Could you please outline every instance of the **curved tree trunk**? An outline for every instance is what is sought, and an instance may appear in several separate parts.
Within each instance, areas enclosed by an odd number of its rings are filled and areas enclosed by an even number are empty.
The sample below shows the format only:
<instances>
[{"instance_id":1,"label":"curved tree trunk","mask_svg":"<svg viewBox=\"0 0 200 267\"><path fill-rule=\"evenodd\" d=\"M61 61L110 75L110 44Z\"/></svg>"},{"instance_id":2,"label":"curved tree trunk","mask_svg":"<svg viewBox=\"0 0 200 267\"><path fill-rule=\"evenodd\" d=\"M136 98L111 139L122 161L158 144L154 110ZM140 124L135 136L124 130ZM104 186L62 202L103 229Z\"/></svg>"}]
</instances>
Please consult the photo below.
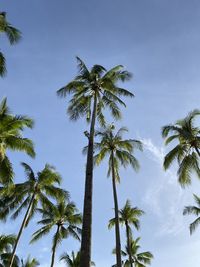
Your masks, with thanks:
<instances>
[{"instance_id":1,"label":"curved tree trunk","mask_svg":"<svg viewBox=\"0 0 200 267\"><path fill-rule=\"evenodd\" d=\"M91 249L92 227L92 203L93 181L93 151L94 141L95 125L96 117L97 101L97 97L95 92L93 107L92 115L89 138L88 145L87 159L86 168L85 189L84 201L83 214L82 235L81 242L81 250L80 267L90 267L91 257Z\"/></svg>"},{"instance_id":2,"label":"curved tree trunk","mask_svg":"<svg viewBox=\"0 0 200 267\"><path fill-rule=\"evenodd\" d=\"M116 259L117 267L122 267L121 252L121 243L120 238L119 221L119 216L118 211L119 213L118 204L117 194L116 185L115 169L114 166L114 158L113 151L111 157L112 161L112 177L113 195L114 201L115 219L115 228L116 246Z\"/></svg>"},{"instance_id":3,"label":"curved tree trunk","mask_svg":"<svg viewBox=\"0 0 200 267\"><path fill-rule=\"evenodd\" d=\"M53 267L54 265L55 257L55 253L57 244L58 236L60 228L60 227L58 224L56 233L55 237L55 241L52 248L52 254L51 263L50 267Z\"/></svg>"},{"instance_id":4,"label":"curved tree trunk","mask_svg":"<svg viewBox=\"0 0 200 267\"><path fill-rule=\"evenodd\" d=\"M126 228L127 242L127 246L129 257L129 259L130 267L133 267L132 259L131 250L130 242L131 240L128 222L126 220L125 224Z\"/></svg>"},{"instance_id":5,"label":"curved tree trunk","mask_svg":"<svg viewBox=\"0 0 200 267\"><path fill-rule=\"evenodd\" d=\"M17 236L16 240L11 256L10 264L9 267L12 267L13 265L14 260L16 251L19 241L20 238L23 230L25 228L26 222L30 212L32 205L33 202L35 197L35 193L34 192L32 196L28 207L23 220L19 231Z\"/></svg>"}]
</instances>

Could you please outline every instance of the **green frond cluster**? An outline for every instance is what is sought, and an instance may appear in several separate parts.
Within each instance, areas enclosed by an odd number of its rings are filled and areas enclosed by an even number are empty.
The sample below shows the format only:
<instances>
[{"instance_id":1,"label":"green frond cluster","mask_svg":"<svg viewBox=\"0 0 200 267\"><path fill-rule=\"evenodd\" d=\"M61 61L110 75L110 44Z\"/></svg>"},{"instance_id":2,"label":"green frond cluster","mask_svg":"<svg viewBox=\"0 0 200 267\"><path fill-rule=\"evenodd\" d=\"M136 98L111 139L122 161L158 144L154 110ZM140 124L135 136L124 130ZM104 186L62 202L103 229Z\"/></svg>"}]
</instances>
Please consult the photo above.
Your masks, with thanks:
<instances>
[{"instance_id":1,"label":"green frond cluster","mask_svg":"<svg viewBox=\"0 0 200 267\"><path fill-rule=\"evenodd\" d=\"M7 37L11 45L12 45L18 42L21 38L21 33L18 29L14 27L7 21L6 16L6 12L0 12L0 34L5 34ZM6 61L4 56L2 52L0 52L0 75L1 77L5 76L6 72Z\"/></svg>"},{"instance_id":2,"label":"green frond cluster","mask_svg":"<svg viewBox=\"0 0 200 267\"><path fill-rule=\"evenodd\" d=\"M179 182L182 186L186 186L191 184L191 177L194 172L200 179L200 167L199 163L200 157L200 128L196 127L194 123L196 117L200 115L200 110L195 109L191 112L183 119L178 121L173 125L167 125L162 128L162 135L165 140L165 144L167 145L176 140L178 143L172 150L167 153L164 159L164 169L166 170L170 167L172 163L176 161L178 164L178 169L177 173Z\"/></svg>"},{"instance_id":3,"label":"green frond cluster","mask_svg":"<svg viewBox=\"0 0 200 267\"><path fill-rule=\"evenodd\" d=\"M137 140L129 139L123 140L122 138L123 132L127 132L127 129L124 127L120 128L115 134L114 131L114 127L115 126L111 125L101 131L96 131L96 136L99 136L100 140L100 142L96 142L94 145L94 150L97 152L94 157L94 163L98 165L107 157L110 159L108 159L109 165L108 172L108 176L110 176L112 169L112 154L113 156L114 167L116 179L117 180L119 181L119 167L122 166L125 168L129 165L131 165L133 169L138 170L139 168L139 163L133 154L134 150L137 149L142 150L142 144L141 142Z\"/></svg>"},{"instance_id":4,"label":"green frond cluster","mask_svg":"<svg viewBox=\"0 0 200 267\"><path fill-rule=\"evenodd\" d=\"M73 250L71 253L71 255L70 255L66 253L65 253L60 257L60 261L63 261L66 265L68 267L80 267L80 252L79 250L76 254ZM90 266L95 266L95 263L92 261L90 264Z\"/></svg>"},{"instance_id":5,"label":"green frond cluster","mask_svg":"<svg viewBox=\"0 0 200 267\"><path fill-rule=\"evenodd\" d=\"M191 223L189 228L190 230L190 234L194 234L193 233L196 229L200 223L200 197L198 197L198 196L194 194L194 199L197 206L186 206L183 211L183 215L193 215L197 217L197 219L196 219Z\"/></svg>"},{"instance_id":6,"label":"green frond cluster","mask_svg":"<svg viewBox=\"0 0 200 267\"><path fill-rule=\"evenodd\" d=\"M33 258L31 260L30 255L25 261L24 263L22 259L22 266L20 267L36 267L40 265L39 261L37 259Z\"/></svg>"},{"instance_id":7,"label":"green frond cluster","mask_svg":"<svg viewBox=\"0 0 200 267\"><path fill-rule=\"evenodd\" d=\"M130 79L132 76L129 72L124 70L123 66L120 65L115 67L108 71L104 67L100 65L94 65L89 71L88 69L83 61L77 56L78 74L74 80L69 83L57 91L58 96L62 97L66 97L68 94L72 94L67 111L68 115L71 120L76 120L82 117L86 118L87 122L91 121L92 108L94 103L94 99L97 98L96 108L96 116L101 126L105 126L105 119L103 113L105 108L109 109L112 115L116 119L121 119L121 113L119 105L125 106L125 103L119 98L122 96L129 97L133 97L133 94L127 90L123 88L118 87L118 82L124 82Z\"/></svg>"},{"instance_id":8,"label":"green frond cluster","mask_svg":"<svg viewBox=\"0 0 200 267\"><path fill-rule=\"evenodd\" d=\"M131 253L132 257L131 258L131 262L130 264L129 255L129 251L127 246L126 245L125 250L122 250L121 253L124 258L125 258L122 263L124 267L130 267L131 265L131 263L136 267L145 267L148 265L150 265L153 258L153 254L151 252L147 251L143 252L139 252L140 248L139 242L140 240L140 238L136 238L134 241L132 238L130 245L131 249ZM115 248L113 251L114 255L116 252ZM117 267L117 265L113 265L112 267Z\"/></svg>"},{"instance_id":9,"label":"green frond cluster","mask_svg":"<svg viewBox=\"0 0 200 267\"><path fill-rule=\"evenodd\" d=\"M80 241L81 229L79 226L82 222L82 215L79 213L77 213L77 209L74 203L63 199L56 204L50 203L43 208L37 210L42 216L42 220L38 221L38 224L44 225L32 235L32 239L30 243L37 241L46 235L56 227L56 231L53 237L52 246L52 255L54 255L57 247L62 241L70 236L79 241ZM52 261L54 261L54 256L52 256Z\"/></svg>"},{"instance_id":10,"label":"green frond cluster","mask_svg":"<svg viewBox=\"0 0 200 267\"><path fill-rule=\"evenodd\" d=\"M4 184L12 182L14 175L12 164L7 156L7 150L14 151L20 151L24 152L31 157L35 157L34 146L32 140L23 137L23 133L24 129L33 127L33 120L26 116L18 115L13 115L10 111L7 105L7 100L5 97L0 104L0 183Z\"/></svg>"}]
</instances>

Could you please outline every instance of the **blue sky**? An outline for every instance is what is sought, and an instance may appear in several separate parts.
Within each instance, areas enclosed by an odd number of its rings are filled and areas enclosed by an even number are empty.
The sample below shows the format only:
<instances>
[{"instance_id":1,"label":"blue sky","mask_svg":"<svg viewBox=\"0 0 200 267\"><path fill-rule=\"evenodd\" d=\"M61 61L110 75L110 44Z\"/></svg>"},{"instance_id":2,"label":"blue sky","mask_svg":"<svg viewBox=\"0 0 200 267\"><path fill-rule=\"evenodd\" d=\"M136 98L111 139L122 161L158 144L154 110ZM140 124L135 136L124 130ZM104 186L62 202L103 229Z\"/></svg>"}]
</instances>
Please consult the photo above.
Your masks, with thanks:
<instances>
[{"instance_id":1,"label":"blue sky","mask_svg":"<svg viewBox=\"0 0 200 267\"><path fill-rule=\"evenodd\" d=\"M200 229L190 238L187 224L194 218L186 218L182 216L183 206L193 203L192 193L199 193L199 183L194 179L192 187L182 190L176 181L176 166L172 166L171 170L164 173L162 167L163 156L166 152L160 133L162 126L183 117L191 110L199 107L200 61L199 45L200 41L199 27L200 23L200 4L198 0L161 0L114 0L106 1L78 0L70 1L36 0L32 1L22 0L17 1L1 0L1 10L7 12L8 20L22 31L23 38L18 45L10 47L6 39L2 37L1 50L6 54L8 74L4 79L0 79L0 98L7 96L9 105L14 113L30 115L35 121L35 129L25 133L33 139L36 146L37 156L34 161L19 153L10 154L15 167L17 180L24 180L23 171L18 162L24 161L30 164L35 171L41 170L46 162L54 165L63 177L63 186L71 192L72 198L82 211L85 159L80 152L87 141L83 133L88 127L83 120L73 123L69 121L66 115L67 100L61 100L56 97L56 90L71 80L76 75L76 65L75 56L80 56L90 68L94 64L100 64L109 69L114 65L121 64L134 74L134 78L125 86L135 93L135 99L127 101L127 108L123 110L123 120L116 125L128 126L129 130L127 137L142 139L145 145L144 153L136 153L141 165L141 171L136 174L130 169L121 171L122 181L118 189L120 208L128 198L147 213L142 219L140 232L134 234L142 237L141 244L143 250L150 250L154 254L153 267L168 266L199 267ZM107 231L107 222L113 215L113 204L110 178L106 178L106 163L95 169L94 188L93 248L92 257L98 267L111 266L115 260L111 252L114 246L114 231ZM25 231L18 253L22 256L29 254L38 257L43 267L49 266L51 243L51 235L33 246L28 245L32 232L37 228L34 220ZM79 248L79 244L70 240L64 241L58 252L59 257L63 251ZM2 232L18 231L20 220L2 226ZM121 233L124 242L124 228Z\"/></svg>"}]
</instances>

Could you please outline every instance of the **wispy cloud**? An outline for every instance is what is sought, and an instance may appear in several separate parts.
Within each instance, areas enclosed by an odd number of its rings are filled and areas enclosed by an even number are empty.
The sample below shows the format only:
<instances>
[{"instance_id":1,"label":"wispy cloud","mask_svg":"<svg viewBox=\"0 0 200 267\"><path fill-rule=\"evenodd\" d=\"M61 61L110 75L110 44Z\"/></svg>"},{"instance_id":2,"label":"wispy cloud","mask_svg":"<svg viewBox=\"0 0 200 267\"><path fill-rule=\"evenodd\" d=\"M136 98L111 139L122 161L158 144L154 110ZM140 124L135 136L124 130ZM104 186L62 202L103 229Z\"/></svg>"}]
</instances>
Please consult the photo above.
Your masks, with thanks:
<instances>
[{"instance_id":1,"label":"wispy cloud","mask_svg":"<svg viewBox=\"0 0 200 267\"><path fill-rule=\"evenodd\" d=\"M177 182L176 170L173 167L165 172L163 170L163 161L165 153L165 149L162 145L161 147L155 145L151 139L145 139L146 138L142 139L147 157L151 160L157 163L158 170L159 176L155 177L152 184L150 188L146 191L144 199L145 204L148 205L152 212L159 218L160 224L160 228L157 235L171 234L176 235L182 231L184 227L184 219L182 213L183 205L188 197L186 195L180 187Z\"/></svg>"}]
</instances>

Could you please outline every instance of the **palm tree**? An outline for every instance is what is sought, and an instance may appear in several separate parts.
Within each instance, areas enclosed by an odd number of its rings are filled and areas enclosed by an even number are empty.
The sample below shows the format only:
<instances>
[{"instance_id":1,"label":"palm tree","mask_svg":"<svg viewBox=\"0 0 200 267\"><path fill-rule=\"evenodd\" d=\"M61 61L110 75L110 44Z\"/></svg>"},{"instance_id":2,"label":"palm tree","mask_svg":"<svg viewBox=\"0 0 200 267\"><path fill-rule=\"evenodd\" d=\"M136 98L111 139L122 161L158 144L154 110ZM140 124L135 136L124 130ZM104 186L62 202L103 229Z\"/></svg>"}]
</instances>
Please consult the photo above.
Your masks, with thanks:
<instances>
[{"instance_id":1,"label":"palm tree","mask_svg":"<svg viewBox=\"0 0 200 267\"><path fill-rule=\"evenodd\" d=\"M112 115L115 119L118 119L122 116L118 104L125 106L125 103L119 98L122 96L133 97L133 94L127 90L118 86L117 83L126 81L131 78L131 74L123 69L123 66L119 65L108 71L102 66L98 65L95 65L89 70L81 59L77 57L78 65L78 74L75 79L59 90L57 92L59 96L64 97L71 93L72 95L67 111L71 120L76 120L81 117L86 117L87 122L90 122L90 131L87 135L88 139L88 147L85 180L85 189L83 211L83 222L81 244L81 267L89 267L91 259L91 239L92 217L93 174L93 154L94 136L96 121L96 118L101 125L105 125L105 121L103 111L106 107L110 110Z\"/></svg>"},{"instance_id":2,"label":"palm tree","mask_svg":"<svg viewBox=\"0 0 200 267\"><path fill-rule=\"evenodd\" d=\"M37 259L33 258L31 259L29 256L24 263L23 259L22 262L22 263L21 267L36 267L40 265L40 264Z\"/></svg>"},{"instance_id":3,"label":"palm tree","mask_svg":"<svg viewBox=\"0 0 200 267\"><path fill-rule=\"evenodd\" d=\"M121 165L126 168L130 164L135 170L139 170L139 164L137 160L133 155L133 151L135 148L142 149L142 145L140 141L131 139L122 140L122 133L128 130L125 128L120 128L115 135L113 131L115 126L111 125L104 130L96 133L101 139L99 143L95 143L95 149L97 153L94 158L95 164L99 165L104 158L108 156L109 158L108 162L109 162L108 176L112 175L112 182L114 203L115 217L114 219L115 221L116 249L116 255L117 267L121 267L121 249L120 238L118 206L118 202L116 186L116 182L120 182L119 170L119 166Z\"/></svg>"},{"instance_id":4,"label":"palm tree","mask_svg":"<svg viewBox=\"0 0 200 267\"><path fill-rule=\"evenodd\" d=\"M9 260L10 260L11 252L16 240L16 237L13 235L0 235L0 267L4 267L8 266ZM16 265L20 262L19 261L18 257L15 257L14 262L14 266L17 267L19 267Z\"/></svg>"},{"instance_id":5,"label":"palm tree","mask_svg":"<svg viewBox=\"0 0 200 267\"><path fill-rule=\"evenodd\" d=\"M128 267L132 266L132 262L133 263L135 267L146 267L146 266L151 264L151 260L153 259L153 255L152 253L148 251L144 252L140 252L138 253L139 248L140 250L140 246L138 243L140 239L140 238L135 239L137 240L131 240L130 245L132 258L131 256L131 261L130 263L129 252L128 247L126 246L124 251L122 251L122 256L128 258L123 261L124 264L123 265L124 267ZM113 267L117 267L117 265L113 265ZM115 250L112 252L115 253Z\"/></svg>"},{"instance_id":6,"label":"palm tree","mask_svg":"<svg viewBox=\"0 0 200 267\"><path fill-rule=\"evenodd\" d=\"M178 166L178 180L182 187L191 184L191 173L195 172L199 178L200 176L200 168L199 164L200 150L200 128L194 125L194 121L197 116L200 115L200 110L195 109L186 116L186 118L179 120L173 125L167 125L162 128L162 135L165 140L166 146L174 140L178 140L178 144L165 156L164 161L164 170L168 169L173 162L177 160Z\"/></svg>"},{"instance_id":7,"label":"palm tree","mask_svg":"<svg viewBox=\"0 0 200 267\"><path fill-rule=\"evenodd\" d=\"M138 253L139 248L140 250L140 245L138 243L140 239L140 238L135 239L137 240L132 240L130 244L131 249L132 261L133 262L135 267L146 267L146 266L151 264L151 260L153 259L153 254L150 252L149 251L143 252ZM128 249L126 246L125 251L122 251L122 254L125 258L126 256L128 257ZM129 267L131 266L128 258L127 260L125 262L124 267Z\"/></svg>"},{"instance_id":8,"label":"palm tree","mask_svg":"<svg viewBox=\"0 0 200 267\"><path fill-rule=\"evenodd\" d=\"M33 143L30 139L24 138L22 134L24 129L33 127L33 120L26 116L16 115L12 115L7 105L7 100L5 97L0 104L0 183L7 184L5 183L12 182L14 175L12 164L7 155L7 150L16 151L21 151L26 153L33 158L35 155Z\"/></svg>"},{"instance_id":9,"label":"palm tree","mask_svg":"<svg viewBox=\"0 0 200 267\"><path fill-rule=\"evenodd\" d=\"M15 44L16 43L20 40L21 36L21 32L10 24L7 20L6 17L6 12L0 12L0 33L5 33L11 45ZM0 52L0 76L4 76L6 73L6 69L5 58L2 52Z\"/></svg>"},{"instance_id":10,"label":"palm tree","mask_svg":"<svg viewBox=\"0 0 200 267\"><path fill-rule=\"evenodd\" d=\"M200 217L198 217L200 215L200 199L197 195L193 194L195 202L196 202L197 206L187 206L184 208L183 215L188 215L192 214L196 216L197 216L197 218L194 222L191 223L189 228L190 230L190 234L191 234L195 231L197 226L199 225L200 221Z\"/></svg>"},{"instance_id":11,"label":"palm tree","mask_svg":"<svg viewBox=\"0 0 200 267\"><path fill-rule=\"evenodd\" d=\"M60 258L60 260L64 261L67 267L80 267L80 252L79 250L76 254L73 250L71 254L72 255L70 255L66 253L63 254ZM95 266L95 263L93 262L91 262L90 266Z\"/></svg>"},{"instance_id":12,"label":"palm tree","mask_svg":"<svg viewBox=\"0 0 200 267\"><path fill-rule=\"evenodd\" d=\"M132 257L131 250L131 246L132 234L130 225L133 225L138 231L140 227L139 217L144 214L144 212L136 207L133 208L129 200L127 200L125 206L121 209L119 211L119 223L123 225L125 225L126 229L127 245L127 249L129 257L130 267L133 267L132 260L131 262ZM110 220L109 223L108 227L110 228L114 226L115 224L115 218L114 218Z\"/></svg>"},{"instance_id":13,"label":"palm tree","mask_svg":"<svg viewBox=\"0 0 200 267\"><path fill-rule=\"evenodd\" d=\"M46 205L50 203L49 197L56 199L61 199L68 196L68 192L55 186L55 184L60 184L61 178L59 174L55 170L52 166L46 164L44 169L40 172L38 172L36 176L30 166L25 163L21 163L24 168L27 179L24 183L21 183L9 186L5 188L0 188L0 195L2 195L1 204L0 210L1 218L6 218L11 211L15 210L11 217L12 219L16 219L25 207L26 211L21 226L18 233L14 248L13 247L12 255L9 267L12 267L15 254L18 243L24 228L28 225L31 219L34 215L39 204Z\"/></svg>"},{"instance_id":14,"label":"palm tree","mask_svg":"<svg viewBox=\"0 0 200 267\"><path fill-rule=\"evenodd\" d=\"M51 265L49 266L53 267L54 266L55 256L56 249L59 243L61 243L63 239L67 238L70 236L78 240L80 240L81 229L77 226L82 223L82 217L80 213L76 213L77 209L74 203L72 202L68 202L68 203L64 200L62 200L56 205L51 204L51 205L46 206L45 209L38 209L39 211L42 215L42 220L37 223L44 225L43 227L36 231L33 235L31 242L32 243L43 237L43 236L47 234L56 226L56 232L53 238Z\"/></svg>"}]
</instances>

